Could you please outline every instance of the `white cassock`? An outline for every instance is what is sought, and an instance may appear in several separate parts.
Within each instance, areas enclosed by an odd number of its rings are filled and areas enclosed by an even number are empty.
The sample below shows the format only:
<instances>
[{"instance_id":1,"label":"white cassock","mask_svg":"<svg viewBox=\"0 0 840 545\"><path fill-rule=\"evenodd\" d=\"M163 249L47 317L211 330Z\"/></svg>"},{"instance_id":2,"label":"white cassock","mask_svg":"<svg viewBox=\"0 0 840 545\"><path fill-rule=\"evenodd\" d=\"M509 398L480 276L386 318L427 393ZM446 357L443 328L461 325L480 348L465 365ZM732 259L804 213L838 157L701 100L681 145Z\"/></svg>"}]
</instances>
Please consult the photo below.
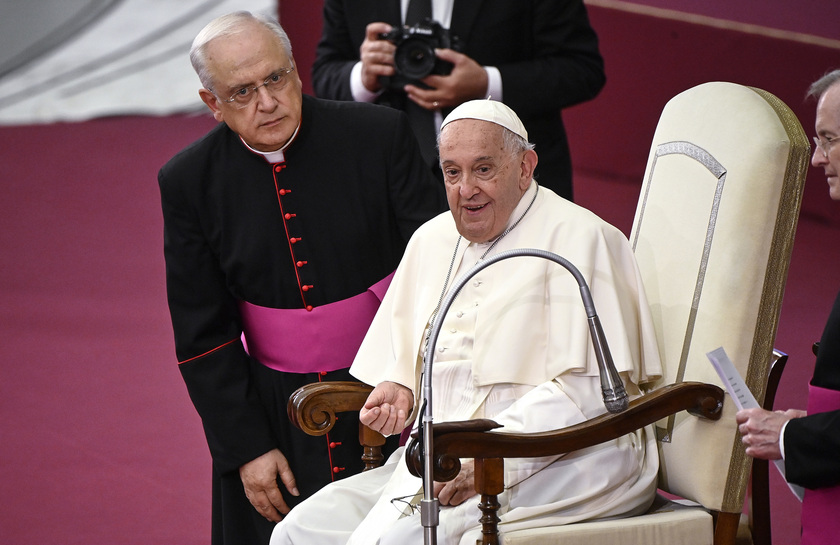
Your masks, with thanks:
<instances>
[{"instance_id":1,"label":"white cassock","mask_svg":"<svg viewBox=\"0 0 840 545\"><path fill-rule=\"evenodd\" d=\"M485 417L504 425L498 432L533 432L564 428L604 413L598 369L578 286L570 272L552 261L531 257L505 259L479 272L465 285L446 314L435 348L433 367L433 415L435 423ZM630 396L638 395L638 386L659 378L661 368L653 326L634 257L624 234L590 212L540 187L535 201L520 223L492 249L492 254L521 247L549 250L571 261L587 281L614 360ZM646 428L608 443L557 457L505 459L505 492L499 496L502 539L505 531L635 514L647 509L655 494L658 457L652 429ZM455 253L458 236L451 214L445 213L424 224L412 238L392 283L351 368L352 374L372 386L386 380L403 384L419 396L421 370L417 357L428 321L439 300L450 262L455 263L448 287L476 263L490 246L461 240ZM404 516L405 503L390 500L420 493L423 482L409 474L400 449L381 468L332 483L298 506L276 527L270 544L389 544L422 543L420 515ZM473 543L480 533L478 495L457 507L441 507L438 541L442 544ZM514 222L527 209L537 188L533 182L510 218Z\"/></svg>"}]
</instances>

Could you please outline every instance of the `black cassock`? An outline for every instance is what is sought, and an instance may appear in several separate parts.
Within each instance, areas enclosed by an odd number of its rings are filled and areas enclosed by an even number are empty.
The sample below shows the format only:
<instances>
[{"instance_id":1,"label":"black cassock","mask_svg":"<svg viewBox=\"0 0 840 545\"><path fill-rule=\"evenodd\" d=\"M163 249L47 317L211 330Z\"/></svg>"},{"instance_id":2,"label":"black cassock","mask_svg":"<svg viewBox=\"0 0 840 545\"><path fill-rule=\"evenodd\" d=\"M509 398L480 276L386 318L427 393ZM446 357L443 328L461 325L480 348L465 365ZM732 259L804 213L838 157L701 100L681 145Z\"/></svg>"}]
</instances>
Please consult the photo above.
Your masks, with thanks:
<instances>
[{"instance_id":1,"label":"black cassock","mask_svg":"<svg viewBox=\"0 0 840 545\"><path fill-rule=\"evenodd\" d=\"M785 468L786 478L791 482L812 489L817 489L840 485L840 460L837 455L840 450L840 410L815 413L803 418L790 420L785 429ZM820 340L813 378L810 383L814 386L830 390L840 390L840 293L836 298Z\"/></svg>"},{"instance_id":2,"label":"black cassock","mask_svg":"<svg viewBox=\"0 0 840 545\"><path fill-rule=\"evenodd\" d=\"M445 209L442 189L425 166L404 115L386 107L319 100L304 95L300 130L284 154L285 162L271 165L263 156L250 151L224 123L175 156L158 173L163 209L167 288L179 367L195 406L202 420L213 461L213 544L267 543L273 525L256 512L245 496L237 468L274 448L279 448L291 464L301 495L295 499L282 488L287 504L294 505L334 479L361 471L357 417L348 414L327 437L309 437L291 426L286 415L286 400L296 388L310 382L351 379L346 369L328 372L286 373L267 368L246 354L241 341L242 325L238 305L242 301L265 307L284 309L316 308L360 294L395 270L410 236L421 223ZM297 354L318 342L318 338L301 338L285 330L280 338ZM347 367L355 354L347 354Z\"/></svg>"}]
</instances>

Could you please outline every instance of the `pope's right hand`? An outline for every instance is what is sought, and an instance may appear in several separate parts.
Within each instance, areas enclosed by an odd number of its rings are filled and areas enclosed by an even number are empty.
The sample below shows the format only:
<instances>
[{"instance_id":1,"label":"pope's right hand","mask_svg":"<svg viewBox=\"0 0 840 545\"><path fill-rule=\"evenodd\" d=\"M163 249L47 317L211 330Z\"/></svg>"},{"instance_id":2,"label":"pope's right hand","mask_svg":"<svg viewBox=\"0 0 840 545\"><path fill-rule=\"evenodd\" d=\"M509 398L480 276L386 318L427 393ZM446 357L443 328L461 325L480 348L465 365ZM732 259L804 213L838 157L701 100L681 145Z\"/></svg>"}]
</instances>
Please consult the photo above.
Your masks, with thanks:
<instances>
[{"instance_id":1,"label":"pope's right hand","mask_svg":"<svg viewBox=\"0 0 840 545\"><path fill-rule=\"evenodd\" d=\"M360 412L360 421L368 427L386 436L402 432L405 427L407 418L414 404L414 397L410 389L393 382L383 382L376 386L369 396Z\"/></svg>"}]
</instances>

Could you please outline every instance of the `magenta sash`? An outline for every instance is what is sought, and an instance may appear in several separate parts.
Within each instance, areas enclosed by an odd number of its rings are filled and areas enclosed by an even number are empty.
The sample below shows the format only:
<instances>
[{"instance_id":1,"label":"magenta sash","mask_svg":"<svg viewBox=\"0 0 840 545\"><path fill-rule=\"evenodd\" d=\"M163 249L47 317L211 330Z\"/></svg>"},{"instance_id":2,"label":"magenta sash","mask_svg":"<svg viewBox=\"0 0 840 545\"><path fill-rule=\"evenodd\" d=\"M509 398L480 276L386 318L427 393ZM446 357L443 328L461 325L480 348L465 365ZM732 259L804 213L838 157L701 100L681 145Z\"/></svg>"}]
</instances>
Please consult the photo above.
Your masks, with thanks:
<instances>
[{"instance_id":1,"label":"magenta sash","mask_svg":"<svg viewBox=\"0 0 840 545\"><path fill-rule=\"evenodd\" d=\"M803 500L801 520L802 524L801 545L815 545L833 542L840 533L840 485L816 490L806 489ZM817 387L810 384L807 413L812 414L831 411L840 409L840 391Z\"/></svg>"},{"instance_id":2,"label":"magenta sash","mask_svg":"<svg viewBox=\"0 0 840 545\"><path fill-rule=\"evenodd\" d=\"M299 373L332 371L349 367L361 343L393 277L393 273L360 294L350 298L314 308L310 311L303 309L279 309L263 307L240 301L239 306L243 323L243 344L250 355L267 367L280 371Z\"/></svg>"}]
</instances>

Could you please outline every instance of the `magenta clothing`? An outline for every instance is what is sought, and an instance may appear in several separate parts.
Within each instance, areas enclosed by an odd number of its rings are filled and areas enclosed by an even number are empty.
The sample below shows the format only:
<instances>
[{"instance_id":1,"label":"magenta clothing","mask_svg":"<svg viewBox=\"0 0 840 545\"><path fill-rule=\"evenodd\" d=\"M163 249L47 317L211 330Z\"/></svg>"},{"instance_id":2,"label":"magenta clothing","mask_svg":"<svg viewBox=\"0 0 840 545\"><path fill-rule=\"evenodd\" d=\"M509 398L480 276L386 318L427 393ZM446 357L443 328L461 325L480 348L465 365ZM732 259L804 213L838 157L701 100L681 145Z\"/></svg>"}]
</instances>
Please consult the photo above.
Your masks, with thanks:
<instances>
[{"instance_id":1,"label":"magenta clothing","mask_svg":"<svg viewBox=\"0 0 840 545\"><path fill-rule=\"evenodd\" d=\"M807 545L824 544L834 540L840 532L840 485L817 489L806 489L803 501L801 518L802 526L802 532L801 545ZM809 388L809 394L807 411L808 415L832 411L840 410L840 391L818 387L811 384Z\"/></svg>"},{"instance_id":2,"label":"magenta clothing","mask_svg":"<svg viewBox=\"0 0 840 545\"><path fill-rule=\"evenodd\" d=\"M310 309L280 309L264 307L241 301L239 305L243 323L243 342L249 354L262 364L278 371L297 373L333 371L349 367L360 345L393 277L393 273L362 293L353 297Z\"/></svg>"}]
</instances>

